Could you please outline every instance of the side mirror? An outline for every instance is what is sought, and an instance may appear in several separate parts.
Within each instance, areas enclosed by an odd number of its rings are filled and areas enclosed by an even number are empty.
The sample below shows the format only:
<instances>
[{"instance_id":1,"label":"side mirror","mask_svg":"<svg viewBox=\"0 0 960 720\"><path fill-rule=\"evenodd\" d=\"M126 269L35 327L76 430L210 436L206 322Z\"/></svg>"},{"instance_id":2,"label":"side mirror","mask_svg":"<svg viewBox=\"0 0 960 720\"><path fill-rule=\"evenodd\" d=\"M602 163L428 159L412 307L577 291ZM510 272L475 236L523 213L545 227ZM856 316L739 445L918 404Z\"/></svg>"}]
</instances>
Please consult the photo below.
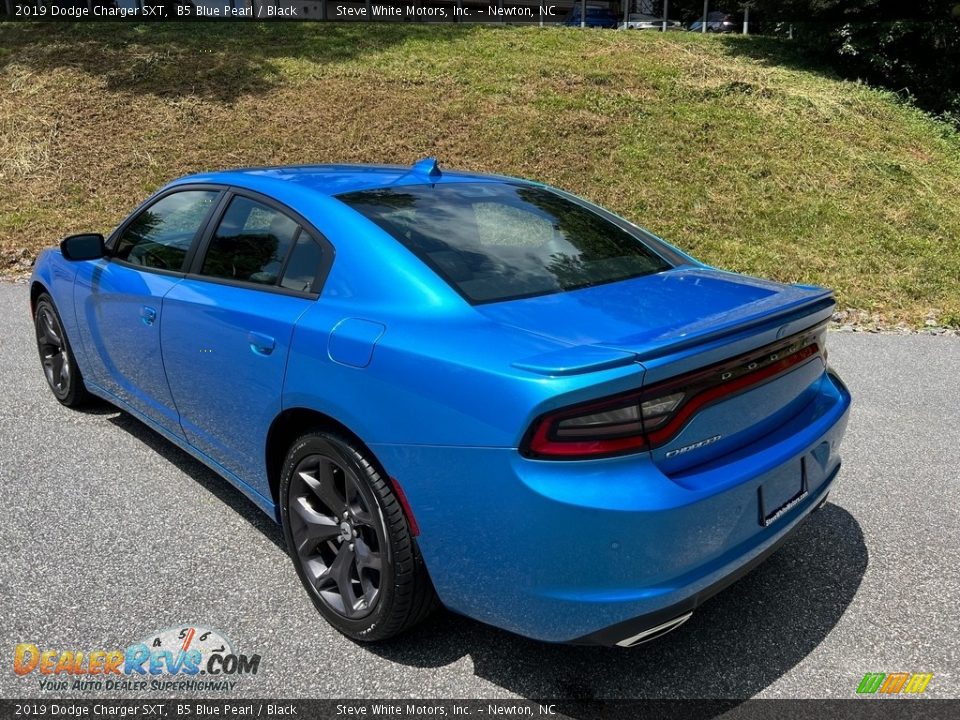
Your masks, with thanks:
<instances>
[{"instance_id":1,"label":"side mirror","mask_svg":"<svg viewBox=\"0 0 960 720\"><path fill-rule=\"evenodd\" d=\"M64 258L71 261L82 261L99 259L105 255L104 235L99 234L80 234L68 236L60 242L60 249Z\"/></svg>"}]
</instances>

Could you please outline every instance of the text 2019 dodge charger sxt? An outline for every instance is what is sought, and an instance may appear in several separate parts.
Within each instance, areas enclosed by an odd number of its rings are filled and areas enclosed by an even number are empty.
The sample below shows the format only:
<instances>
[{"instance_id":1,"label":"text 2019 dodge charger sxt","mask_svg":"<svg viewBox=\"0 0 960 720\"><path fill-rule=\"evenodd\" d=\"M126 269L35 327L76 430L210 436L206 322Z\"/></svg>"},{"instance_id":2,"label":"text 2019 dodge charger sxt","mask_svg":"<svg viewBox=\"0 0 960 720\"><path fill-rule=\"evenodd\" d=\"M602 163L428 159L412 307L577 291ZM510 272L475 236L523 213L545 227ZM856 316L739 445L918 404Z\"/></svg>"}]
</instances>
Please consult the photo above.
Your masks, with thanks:
<instances>
[{"instance_id":1,"label":"text 2019 dodge charger sxt","mask_svg":"<svg viewBox=\"0 0 960 720\"><path fill-rule=\"evenodd\" d=\"M756 564L824 500L840 466L838 448L848 417L849 392L826 364L825 326L835 302L825 289L764 281L710 268L622 219L565 192L519 179L443 171L428 159L409 167L328 166L264 168L202 174L176 180L151 197L109 236L74 235L40 256L32 279L31 303L42 366L55 397L70 407L95 394L126 410L216 470L281 524L296 570L319 611L340 631L359 640L385 639L413 625L437 604L520 634L549 641L631 645L677 627L705 599Z\"/></svg>"}]
</instances>

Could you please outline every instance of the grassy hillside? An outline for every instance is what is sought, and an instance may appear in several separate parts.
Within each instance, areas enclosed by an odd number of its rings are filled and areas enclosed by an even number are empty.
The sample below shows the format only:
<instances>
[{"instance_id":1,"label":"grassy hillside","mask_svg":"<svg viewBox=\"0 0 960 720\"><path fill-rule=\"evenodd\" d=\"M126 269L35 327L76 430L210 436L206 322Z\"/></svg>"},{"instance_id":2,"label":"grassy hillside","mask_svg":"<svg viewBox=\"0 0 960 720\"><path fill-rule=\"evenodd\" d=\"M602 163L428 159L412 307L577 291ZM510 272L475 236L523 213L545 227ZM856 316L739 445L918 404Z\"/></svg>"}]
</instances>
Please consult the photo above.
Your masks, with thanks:
<instances>
[{"instance_id":1,"label":"grassy hillside","mask_svg":"<svg viewBox=\"0 0 960 720\"><path fill-rule=\"evenodd\" d=\"M869 311L887 322L960 324L960 137L949 128L897 103L892 96L806 68L783 42L751 38L496 27L276 25L107 26L99 23L70 27L0 24L0 269L71 232L109 229L137 202L168 179L197 170L229 166L337 161L406 163L432 153L448 166L521 175L556 184L610 207L714 265L781 280L820 283L837 289L842 305Z\"/></svg>"}]
</instances>

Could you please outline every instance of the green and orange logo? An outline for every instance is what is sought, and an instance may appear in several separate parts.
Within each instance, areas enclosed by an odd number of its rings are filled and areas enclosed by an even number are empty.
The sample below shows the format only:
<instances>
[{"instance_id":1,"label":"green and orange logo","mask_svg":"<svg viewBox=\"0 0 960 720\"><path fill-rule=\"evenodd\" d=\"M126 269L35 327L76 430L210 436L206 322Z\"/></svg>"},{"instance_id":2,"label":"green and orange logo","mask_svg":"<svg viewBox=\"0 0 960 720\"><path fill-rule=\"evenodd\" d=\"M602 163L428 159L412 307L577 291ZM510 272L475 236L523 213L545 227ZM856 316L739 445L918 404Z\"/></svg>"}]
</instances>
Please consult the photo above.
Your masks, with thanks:
<instances>
[{"instance_id":1,"label":"green and orange logo","mask_svg":"<svg viewBox=\"0 0 960 720\"><path fill-rule=\"evenodd\" d=\"M901 672L897 673L866 673L856 690L858 694L868 695L873 694L893 695L904 694L915 695L923 693L933 677L933 673L914 673Z\"/></svg>"}]
</instances>

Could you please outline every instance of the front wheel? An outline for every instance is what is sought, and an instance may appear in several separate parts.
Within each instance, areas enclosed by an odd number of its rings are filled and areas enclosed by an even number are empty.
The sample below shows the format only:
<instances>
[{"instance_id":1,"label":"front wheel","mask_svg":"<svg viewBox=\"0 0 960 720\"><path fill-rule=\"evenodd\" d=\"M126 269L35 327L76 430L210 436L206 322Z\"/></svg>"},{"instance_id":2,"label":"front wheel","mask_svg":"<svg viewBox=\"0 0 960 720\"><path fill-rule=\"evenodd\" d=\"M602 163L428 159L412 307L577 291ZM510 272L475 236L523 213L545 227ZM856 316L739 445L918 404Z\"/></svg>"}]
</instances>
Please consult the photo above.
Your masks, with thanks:
<instances>
[{"instance_id":1,"label":"front wheel","mask_svg":"<svg viewBox=\"0 0 960 720\"><path fill-rule=\"evenodd\" d=\"M304 435L291 446L284 463L280 486L281 518L287 547L303 585L321 614L340 632L357 641L376 641L393 637L423 620L436 605L436 596L399 501L372 458L347 439L320 431Z\"/></svg>"},{"instance_id":2,"label":"front wheel","mask_svg":"<svg viewBox=\"0 0 960 720\"><path fill-rule=\"evenodd\" d=\"M36 340L42 366L48 385L58 401L68 407L77 407L88 401L89 397L58 313L49 294L43 293L37 299L34 316Z\"/></svg>"}]
</instances>

